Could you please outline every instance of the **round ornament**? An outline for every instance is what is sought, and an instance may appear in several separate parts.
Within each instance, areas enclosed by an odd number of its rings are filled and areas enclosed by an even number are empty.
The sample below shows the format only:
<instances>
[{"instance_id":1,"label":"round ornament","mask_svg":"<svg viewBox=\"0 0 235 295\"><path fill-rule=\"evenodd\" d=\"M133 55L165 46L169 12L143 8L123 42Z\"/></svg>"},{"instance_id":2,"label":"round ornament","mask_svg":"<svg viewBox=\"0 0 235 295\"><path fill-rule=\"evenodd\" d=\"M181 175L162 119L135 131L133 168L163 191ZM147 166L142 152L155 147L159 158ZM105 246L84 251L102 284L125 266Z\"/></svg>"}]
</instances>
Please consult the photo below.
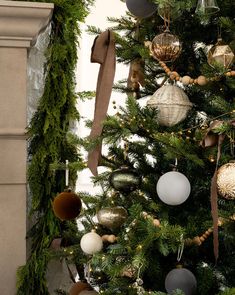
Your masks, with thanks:
<instances>
[{"instance_id":1,"label":"round ornament","mask_svg":"<svg viewBox=\"0 0 235 295\"><path fill-rule=\"evenodd\" d=\"M148 106L158 109L158 123L163 126L171 127L182 121L186 118L188 111L192 108L192 104L185 93L180 87L173 85L164 85L158 89L147 102Z\"/></svg>"},{"instance_id":2,"label":"round ornament","mask_svg":"<svg viewBox=\"0 0 235 295\"><path fill-rule=\"evenodd\" d=\"M159 179L156 186L157 190L157 193L160 199L165 203L169 205L179 205L186 201L190 194L191 188L190 182L189 181L185 175L179 172L175 171L171 171L162 175Z\"/></svg>"},{"instance_id":3,"label":"round ornament","mask_svg":"<svg viewBox=\"0 0 235 295\"><path fill-rule=\"evenodd\" d=\"M149 17L155 13L157 9L157 5L152 2L149 0L126 0L126 5L129 11L135 16L141 18L145 18Z\"/></svg>"},{"instance_id":4,"label":"round ornament","mask_svg":"<svg viewBox=\"0 0 235 295\"><path fill-rule=\"evenodd\" d=\"M232 50L229 46L229 45L224 44L221 38L219 38L216 44L209 50L207 58L208 60L209 65L213 67L213 66L217 64L224 67L226 69L233 63L234 59L234 54Z\"/></svg>"},{"instance_id":5,"label":"round ornament","mask_svg":"<svg viewBox=\"0 0 235 295\"><path fill-rule=\"evenodd\" d=\"M126 210L124 207L118 206L119 207L103 208L98 211L97 215L98 221L100 224L112 230L120 227L125 221L128 215Z\"/></svg>"},{"instance_id":6,"label":"round ornament","mask_svg":"<svg viewBox=\"0 0 235 295\"><path fill-rule=\"evenodd\" d=\"M79 295L94 295L98 294L95 290L89 291L85 290L81 292L80 291Z\"/></svg>"},{"instance_id":7,"label":"round ornament","mask_svg":"<svg viewBox=\"0 0 235 295\"><path fill-rule=\"evenodd\" d=\"M114 171L110 174L109 181L110 185L116 190L121 192L122 193L129 193L135 190L140 186L141 182L141 178L139 174L134 170L127 167L121 167L121 168Z\"/></svg>"},{"instance_id":8,"label":"round ornament","mask_svg":"<svg viewBox=\"0 0 235 295\"><path fill-rule=\"evenodd\" d=\"M155 59L159 60L163 62L172 62L180 55L181 51L182 48L181 43L178 37L170 33L171 32L167 29L162 33L158 35L156 35L152 41L152 44L151 53Z\"/></svg>"},{"instance_id":9,"label":"round ornament","mask_svg":"<svg viewBox=\"0 0 235 295\"><path fill-rule=\"evenodd\" d=\"M197 287L197 282L195 277L193 273L187 269L185 268L175 268L168 273L165 280L165 287L168 293L171 294L177 289L179 289L183 291L185 295L191 295L195 294Z\"/></svg>"},{"instance_id":10,"label":"round ornament","mask_svg":"<svg viewBox=\"0 0 235 295\"><path fill-rule=\"evenodd\" d=\"M65 191L56 196L53 202L53 210L55 215L62 220L70 220L76 218L80 213L82 205L81 201L77 194L74 193L70 191Z\"/></svg>"},{"instance_id":11,"label":"round ornament","mask_svg":"<svg viewBox=\"0 0 235 295\"><path fill-rule=\"evenodd\" d=\"M103 244L102 238L94 231L92 231L88 233L84 235L83 235L80 241L80 245L83 252L89 255L91 255L99 252L102 250Z\"/></svg>"},{"instance_id":12,"label":"round ornament","mask_svg":"<svg viewBox=\"0 0 235 295\"><path fill-rule=\"evenodd\" d=\"M69 292L69 295L77 295L82 293L80 292L87 291L91 291L93 290L91 286L87 283L83 282L77 282L73 284Z\"/></svg>"},{"instance_id":13,"label":"round ornament","mask_svg":"<svg viewBox=\"0 0 235 295\"><path fill-rule=\"evenodd\" d=\"M217 172L217 186L219 194L223 197L230 200L234 200L235 198L235 162L230 162L220 167Z\"/></svg>"}]
</instances>

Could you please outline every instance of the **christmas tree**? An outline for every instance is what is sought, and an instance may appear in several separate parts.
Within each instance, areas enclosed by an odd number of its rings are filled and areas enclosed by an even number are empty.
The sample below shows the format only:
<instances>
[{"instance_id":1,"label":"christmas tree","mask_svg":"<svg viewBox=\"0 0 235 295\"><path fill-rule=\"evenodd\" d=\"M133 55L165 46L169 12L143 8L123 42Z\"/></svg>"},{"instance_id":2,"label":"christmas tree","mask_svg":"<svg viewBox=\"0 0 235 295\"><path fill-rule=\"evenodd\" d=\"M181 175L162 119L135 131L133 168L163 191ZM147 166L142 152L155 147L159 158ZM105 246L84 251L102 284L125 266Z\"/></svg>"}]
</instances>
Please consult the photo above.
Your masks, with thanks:
<instances>
[{"instance_id":1,"label":"christmas tree","mask_svg":"<svg viewBox=\"0 0 235 295\"><path fill-rule=\"evenodd\" d=\"M77 139L89 152L89 158L95 150L98 165L106 167L105 172L97 174L96 162L87 161L94 174L94 184L102 186L102 193L94 195L84 192L77 193L83 204L83 209L77 219L80 225L78 232L74 236L74 222L67 226L62 236L67 243L62 251L70 263L76 263L79 279L71 288L70 295L75 294L183 294L190 295L235 294L235 264L234 249L235 243L234 226L235 173L234 154L235 74L233 61L235 22L234 17L235 3L229 0L219 1L178 1L174 0L134 1L126 0L127 14L120 19L109 18L113 25L104 33L93 27L89 28L92 32L106 38L112 43L106 52L115 44L116 61L130 65L129 75L126 80L114 85L113 89L127 93L126 106L118 108L115 116L107 116L100 129L100 133L85 139ZM114 67L113 50L109 57L110 67L105 79L112 79ZM99 153L101 144L108 146L108 151L105 155ZM105 96L109 96L109 90L97 87L98 91L106 91ZM94 127L94 123L88 122L88 126Z\"/></svg>"}]
</instances>

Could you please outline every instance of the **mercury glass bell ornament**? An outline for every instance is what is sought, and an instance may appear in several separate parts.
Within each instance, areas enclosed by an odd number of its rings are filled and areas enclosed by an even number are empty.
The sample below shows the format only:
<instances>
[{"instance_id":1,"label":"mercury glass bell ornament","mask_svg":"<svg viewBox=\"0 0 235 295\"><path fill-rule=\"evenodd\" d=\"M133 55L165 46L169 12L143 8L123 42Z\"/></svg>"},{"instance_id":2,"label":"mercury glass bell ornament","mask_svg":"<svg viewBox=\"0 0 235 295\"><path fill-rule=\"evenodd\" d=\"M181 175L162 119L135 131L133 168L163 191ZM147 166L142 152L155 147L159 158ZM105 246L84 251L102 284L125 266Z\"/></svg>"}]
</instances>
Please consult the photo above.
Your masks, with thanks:
<instances>
[{"instance_id":1,"label":"mercury glass bell ornament","mask_svg":"<svg viewBox=\"0 0 235 295\"><path fill-rule=\"evenodd\" d=\"M217 13L220 9L216 1L217 0L198 0L198 1L196 9L196 13L200 13L202 14L209 15Z\"/></svg>"},{"instance_id":2,"label":"mercury glass bell ornament","mask_svg":"<svg viewBox=\"0 0 235 295\"><path fill-rule=\"evenodd\" d=\"M224 44L221 38L218 38L218 40L216 44L209 50L208 55L208 61L209 65L213 67L213 66L217 64L224 67L225 69L230 67L229 66L233 63L234 58L234 54L232 50L229 46L229 45Z\"/></svg>"}]
</instances>

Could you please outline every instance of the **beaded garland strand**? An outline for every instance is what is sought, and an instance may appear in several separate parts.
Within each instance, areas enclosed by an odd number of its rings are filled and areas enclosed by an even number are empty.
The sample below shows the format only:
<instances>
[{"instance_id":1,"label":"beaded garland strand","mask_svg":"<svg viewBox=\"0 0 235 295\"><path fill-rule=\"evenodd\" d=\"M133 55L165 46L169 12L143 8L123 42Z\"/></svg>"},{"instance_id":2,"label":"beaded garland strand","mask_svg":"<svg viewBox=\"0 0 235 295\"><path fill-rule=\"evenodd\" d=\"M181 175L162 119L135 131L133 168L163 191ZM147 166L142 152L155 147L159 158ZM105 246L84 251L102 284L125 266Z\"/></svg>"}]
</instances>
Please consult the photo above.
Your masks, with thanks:
<instances>
[{"instance_id":1,"label":"beaded garland strand","mask_svg":"<svg viewBox=\"0 0 235 295\"><path fill-rule=\"evenodd\" d=\"M169 77L172 80L178 81L182 82L183 85L196 84L201 86L205 86L209 81L217 81L219 77L217 76L208 78L202 75L201 75L194 79L189 76L185 76L181 77L179 73L176 71L171 71L170 69L163 61L156 59L152 53L151 46L152 43L150 41L146 41L145 44L146 47L149 47L150 51L150 55L154 57L165 72ZM224 74L225 76L229 77L233 77L235 76L235 72L234 70L230 70Z\"/></svg>"}]
</instances>

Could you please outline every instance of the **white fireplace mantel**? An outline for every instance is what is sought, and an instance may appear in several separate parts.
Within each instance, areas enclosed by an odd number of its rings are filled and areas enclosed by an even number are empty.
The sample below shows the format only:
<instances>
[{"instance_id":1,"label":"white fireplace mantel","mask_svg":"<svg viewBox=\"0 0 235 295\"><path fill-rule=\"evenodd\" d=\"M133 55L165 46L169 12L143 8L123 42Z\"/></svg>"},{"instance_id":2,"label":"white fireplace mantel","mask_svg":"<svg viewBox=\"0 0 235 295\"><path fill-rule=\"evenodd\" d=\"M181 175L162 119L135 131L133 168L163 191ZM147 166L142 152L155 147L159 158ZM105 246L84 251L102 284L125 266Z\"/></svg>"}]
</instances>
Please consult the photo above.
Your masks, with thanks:
<instances>
[{"instance_id":1,"label":"white fireplace mantel","mask_svg":"<svg viewBox=\"0 0 235 295\"><path fill-rule=\"evenodd\" d=\"M54 4L52 3L42 3L14 1L4 1L0 0L0 47L29 47L33 45L38 35L48 24L51 18L53 10Z\"/></svg>"}]
</instances>

